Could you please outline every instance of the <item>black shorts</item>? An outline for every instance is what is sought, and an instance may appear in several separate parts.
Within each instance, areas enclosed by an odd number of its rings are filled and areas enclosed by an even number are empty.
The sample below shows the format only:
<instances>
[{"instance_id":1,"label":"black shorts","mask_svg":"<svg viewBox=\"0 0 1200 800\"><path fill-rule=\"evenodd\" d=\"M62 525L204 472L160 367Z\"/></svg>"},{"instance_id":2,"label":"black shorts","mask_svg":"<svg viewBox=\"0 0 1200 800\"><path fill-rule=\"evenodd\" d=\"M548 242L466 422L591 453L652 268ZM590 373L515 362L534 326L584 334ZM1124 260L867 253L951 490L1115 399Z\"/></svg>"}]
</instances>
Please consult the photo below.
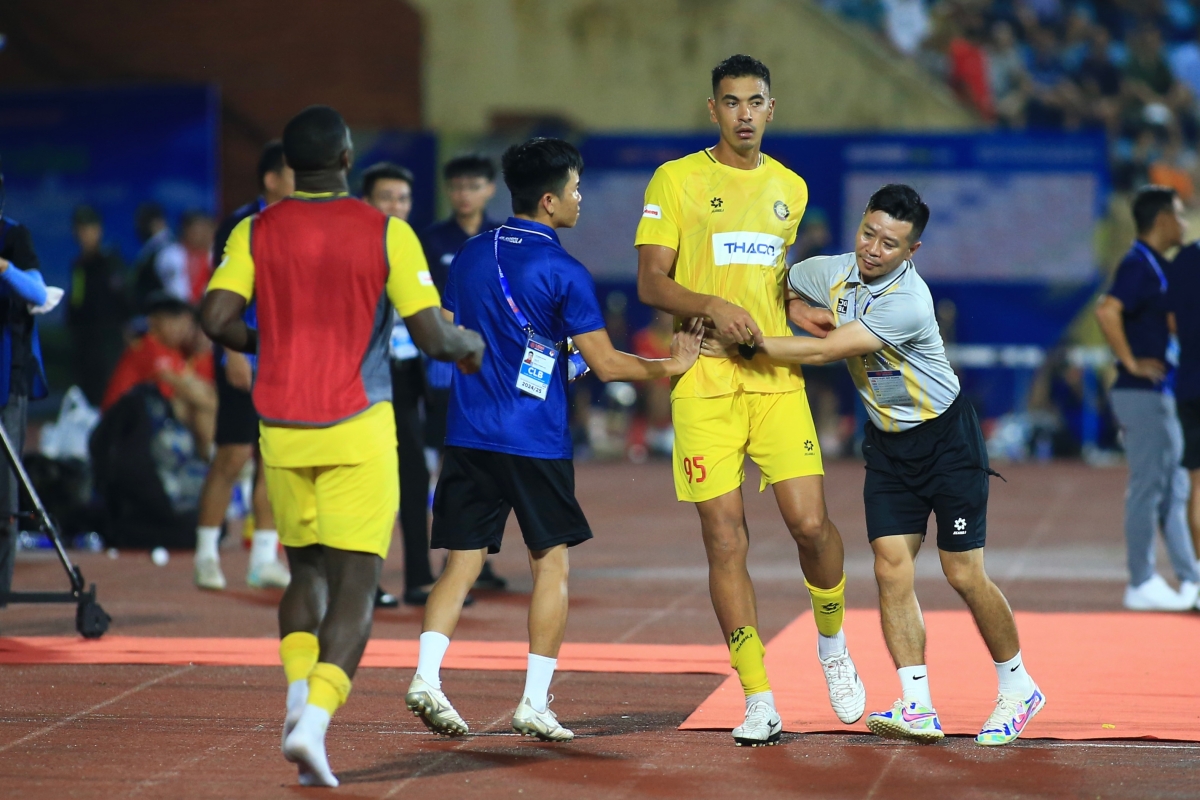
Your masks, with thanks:
<instances>
[{"instance_id":1,"label":"black shorts","mask_svg":"<svg viewBox=\"0 0 1200 800\"><path fill-rule=\"evenodd\" d=\"M450 397L450 390L435 388L427 386L425 394L425 446L440 452L444 449L447 430L447 420Z\"/></svg>"},{"instance_id":2,"label":"black shorts","mask_svg":"<svg viewBox=\"0 0 1200 800\"><path fill-rule=\"evenodd\" d=\"M254 407L250 393L232 386L228 383L220 349L214 348L215 378L218 400L214 440L216 445L254 445L258 443L259 435L259 417Z\"/></svg>"},{"instance_id":3,"label":"black shorts","mask_svg":"<svg viewBox=\"0 0 1200 800\"><path fill-rule=\"evenodd\" d=\"M1177 415L1181 425L1184 444L1183 455L1181 465L1188 471L1200 469L1200 399L1177 400Z\"/></svg>"},{"instance_id":4,"label":"black shorts","mask_svg":"<svg viewBox=\"0 0 1200 800\"><path fill-rule=\"evenodd\" d=\"M561 544L573 546L593 537L590 527L576 499L573 463L570 459L555 460L534 458L476 449L447 446L434 500L431 547L455 550L474 550L486 547L491 554L499 551L509 511L515 511L526 546L534 552Z\"/></svg>"},{"instance_id":5,"label":"black shorts","mask_svg":"<svg viewBox=\"0 0 1200 800\"><path fill-rule=\"evenodd\" d=\"M869 541L885 536L918 533L925 534L930 513L935 515L937 527L937 545L940 550L962 552L984 547L986 537L986 517L990 471L985 443L976 414L968 402L960 395L943 414L914 428L896 433L884 433L869 421L866 425L863 453L866 463L864 501Z\"/></svg>"}]
</instances>

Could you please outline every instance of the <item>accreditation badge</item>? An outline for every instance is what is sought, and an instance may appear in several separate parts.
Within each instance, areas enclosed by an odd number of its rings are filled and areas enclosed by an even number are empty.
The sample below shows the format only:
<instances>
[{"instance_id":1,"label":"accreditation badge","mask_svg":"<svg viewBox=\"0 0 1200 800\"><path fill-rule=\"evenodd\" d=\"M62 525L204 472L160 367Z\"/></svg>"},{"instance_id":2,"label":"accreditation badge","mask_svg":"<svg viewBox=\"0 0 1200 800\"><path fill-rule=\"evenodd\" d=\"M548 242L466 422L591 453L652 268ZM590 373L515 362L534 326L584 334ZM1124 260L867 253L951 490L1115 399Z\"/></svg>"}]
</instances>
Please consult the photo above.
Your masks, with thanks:
<instances>
[{"instance_id":1,"label":"accreditation badge","mask_svg":"<svg viewBox=\"0 0 1200 800\"><path fill-rule=\"evenodd\" d=\"M523 393L544 401L547 396L558 353L557 346L552 342L535 334L530 334L517 377L516 386Z\"/></svg>"}]
</instances>

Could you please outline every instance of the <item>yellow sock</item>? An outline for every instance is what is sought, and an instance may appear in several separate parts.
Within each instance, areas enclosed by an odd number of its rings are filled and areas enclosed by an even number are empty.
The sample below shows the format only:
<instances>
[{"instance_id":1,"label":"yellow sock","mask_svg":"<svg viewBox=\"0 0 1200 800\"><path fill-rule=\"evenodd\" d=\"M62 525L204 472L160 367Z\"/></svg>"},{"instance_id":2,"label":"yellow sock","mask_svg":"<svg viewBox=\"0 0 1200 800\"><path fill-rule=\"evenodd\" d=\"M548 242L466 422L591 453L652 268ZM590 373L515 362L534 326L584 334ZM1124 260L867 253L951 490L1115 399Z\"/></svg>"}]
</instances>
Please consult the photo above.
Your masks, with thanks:
<instances>
[{"instance_id":1,"label":"yellow sock","mask_svg":"<svg viewBox=\"0 0 1200 800\"><path fill-rule=\"evenodd\" d=\"M835 636L842 628L844 617L844 593L846 578L844 573L841 581L833 589L822 589L805 582L811 598L816 626L819 632L825 636Z\"/></svg>"},{"instance_id":2,"label":"yellow sock","mask_svg":"<svg viewBox=\"0 0 1200 800\"><path fill-rule=\"evenodd\" d=\"M315 666L308 678L309 693L307 702L325 710L332 716L346 701L351 689L351 680L341 668L331 663L319 662Z\"/></svg>"},{"instance_id":3,"label":"yellow sock","mask_svg":"<svg viewBox=\"0 0 1200 800\"><path fill-rule=\"evenodd\" d=\"M746 696L771 691L764 663L765 648L754 627L745 626L735 630L730 636L729 642L731 665L737 672Z\"/></svg>"},{"instance_id":4,"label":"yellow sock","mask_svg":"<svg viewBox=\"0 0 1200 800\"><path fill-rule=\"evenodd\" d=\"M278 648L288 684L308 678L319 658L319 644L316 636L307 632L295 632L283 637Z\"/></svg>"}]
</instances>

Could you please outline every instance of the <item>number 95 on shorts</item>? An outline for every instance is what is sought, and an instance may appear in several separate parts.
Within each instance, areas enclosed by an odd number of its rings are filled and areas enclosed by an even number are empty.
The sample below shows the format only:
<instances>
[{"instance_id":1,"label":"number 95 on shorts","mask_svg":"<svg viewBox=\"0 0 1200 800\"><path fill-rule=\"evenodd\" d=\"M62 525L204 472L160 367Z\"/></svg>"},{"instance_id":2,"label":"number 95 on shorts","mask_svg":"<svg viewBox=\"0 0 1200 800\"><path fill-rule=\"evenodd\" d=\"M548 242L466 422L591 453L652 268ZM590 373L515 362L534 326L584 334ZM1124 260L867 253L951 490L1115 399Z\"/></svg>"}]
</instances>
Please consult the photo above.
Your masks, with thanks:
<instances>
[{"instance_id":1,"label":"number 95 on shorts","mask_svg":"<svg viewBox=\"0 0 1200 800\"><path fill-rule=\"evenodd\" d=\"M674 481L678 500L686 502L700 502L717 497L739 488L744 481L744 457L748 454L761 470L760 492L768 485L792 478L823 474L822 458L805 391L801 390L781 393L747 393L740 391L712 398L685 397L672 399L672 417L675 434L673 458Z\"/></svg>"}]
</instances>

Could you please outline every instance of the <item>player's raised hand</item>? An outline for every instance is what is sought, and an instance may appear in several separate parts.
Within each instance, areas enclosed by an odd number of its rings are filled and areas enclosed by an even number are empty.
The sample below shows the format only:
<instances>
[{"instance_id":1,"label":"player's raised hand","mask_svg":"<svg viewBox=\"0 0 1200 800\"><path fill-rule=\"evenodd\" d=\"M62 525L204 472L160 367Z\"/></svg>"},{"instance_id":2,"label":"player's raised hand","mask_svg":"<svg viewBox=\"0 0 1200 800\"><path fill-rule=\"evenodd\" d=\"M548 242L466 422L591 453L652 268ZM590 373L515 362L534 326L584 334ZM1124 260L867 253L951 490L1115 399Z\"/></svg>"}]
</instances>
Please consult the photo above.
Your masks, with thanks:
<instances>
[{"instance_id":1,"label":"player's raised hand","mask_svg":"<svg viewBox=\"0 0 1200 800\"><path fill-rule=\"evenodd\" d=\"M788 318L791 322L815 337L824 338L837 326L833 313L827 309L810 306L801 299L795 298L787 303Z\"/></svg>"},{"instance_id":2,"label":"player's raised hand","mask_svg":"<svg viewBox=\"0 0 1200 800\"><path fill-rule=\"evenodd\" d=\"M456 362L459 370L464 374L473 374L479 372L482 367L482 361L486 345L479 333L459 326L460 333L466 340L469 350L468 354Z\"/></svg>"},{"instance_id":3,"label":"player's raised hand","mask_svg":"<svg viewBox=\"0 0 1200 800\"><path fill-rule=\"evenodd\" d=\"M764 336L757 324L746 310L732 303L716 298L708 315L718 338L736 343L762 345Z\"/></svg>"},{"instance_id":4,"label":"player's raised hand","mask_svg":"<svg viewBox=\"0 0 1200 800\"><path fill-rule=\"evenodd\" d=\"M703 320L699 318L694 318L686 321L681 329L673 334L671 345L671 357L677 361L682 367L681 372L685 371L693 365L698 358L703 340L705 328Z\"/></svg>"}]
</instances>

